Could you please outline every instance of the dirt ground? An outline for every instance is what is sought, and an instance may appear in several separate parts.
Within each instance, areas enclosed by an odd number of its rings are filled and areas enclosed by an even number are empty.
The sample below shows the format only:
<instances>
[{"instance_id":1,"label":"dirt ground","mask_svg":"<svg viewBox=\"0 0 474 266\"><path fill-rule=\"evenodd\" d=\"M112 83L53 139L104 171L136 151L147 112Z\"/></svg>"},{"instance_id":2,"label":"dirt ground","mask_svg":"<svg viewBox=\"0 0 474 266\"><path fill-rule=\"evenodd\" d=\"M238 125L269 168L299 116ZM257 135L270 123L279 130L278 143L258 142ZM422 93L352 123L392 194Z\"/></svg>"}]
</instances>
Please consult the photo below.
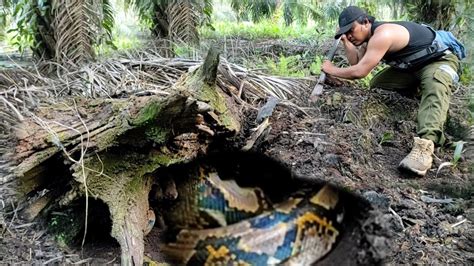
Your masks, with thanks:
<instances>
[{"instance_id":1,"label":"dirt ground","mask_svg":"<svg viewBox=\"0 0 474 266\"><path fill-rule=\"evenodd\" d=\"M453 149L448 146L436 148L433 166L426 176L422 178L409 174L399 172L397 168L398 164L410 150L416 130L415 122L417 102L416 98L407 98L395 92L379 90L366 91L344 86L327 90L316 106L304 110L310 115L304 116L301 112L279 107L272 119L272 129L267 141L261 148L263 152L286 163L298 175L329 181L352 191L356 191L386 213L386 221L394 234L393 254L386 262L395 264L408 263L435 264L470 264L474 262L474 247L473 206L474 178L468 165L473 162L462 161L454 168L442 168L437 174L437 170L441 163L452 161ZM461 121L468 115L452 106L450 121ZM464 99L467 92L461 89L454 95L453 100ZM459 140L452 136L458 133L447 128L447 134L451 142ZM304 106L307 98L302 94L300 106ZM456 131L460 128L451 128Z\"/></svg>"},{"instance_id":2,"label":"dirt ground","mask_svg":"<svg viewBox=\"0 0 474 266\"><path fill-rule=\"evenodd\" d=\"M456 167L445 167L437 171L440 165L453 159L453 149L448 145L436 148L433 167L424 178L399 172L397 165L410 150L416 130L416 119L417 99L403 96L395 92L379 90L365 90L356 88L349 82L336 87L326 87L326 91L315 104L308 104L309 92L292 100L299 108L282 104L278 105L270 119L271 129L268 135L257 143L256 150L280 161L289 167L296 175L330 182L364 197L383 213L378 222L390 228L394 240L391 252L387 258L387 264L415 263L426 264L474 264L474 178L472 174L472 163L462 158ZM45 224L20 222L13 212L4 217L7 228L0 228L0 262L8 264L15 263L118 263L120 259L118 246L111 241L104 243L91 243L82 251L76 248L59 248L52 236L47 233ZM458 103L465 100L469 92L467 88L460 88L454 93L446 132L451 143L460 140L460 130L466 127L467 109ZM251 134L250 129L258 125L254 122L257 110L247 110L245 128L235 141L242 141ZM7 201L0 204L12 204Z\"/></svg>"}]
</instances>

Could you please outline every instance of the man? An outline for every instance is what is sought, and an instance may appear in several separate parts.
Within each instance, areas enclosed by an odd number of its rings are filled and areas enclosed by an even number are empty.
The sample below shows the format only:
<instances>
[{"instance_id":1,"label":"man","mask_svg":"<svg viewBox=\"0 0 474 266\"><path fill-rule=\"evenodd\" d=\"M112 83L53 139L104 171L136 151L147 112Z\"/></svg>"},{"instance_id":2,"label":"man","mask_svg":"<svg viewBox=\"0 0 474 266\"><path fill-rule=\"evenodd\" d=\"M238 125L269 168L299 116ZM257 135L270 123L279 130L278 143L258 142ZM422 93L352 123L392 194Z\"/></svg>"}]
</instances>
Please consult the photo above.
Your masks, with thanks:
<instances>
[{"instance_id":1,"label":"man","mask_svg":"<svg viewBox=\"0 0 474 266\"><path fill-rule=\"evenodd\" d=\"M350 6L343 10L339 17L339 29L334 38L341 38L350 66L346 68L335 67L331 62L326 60L321 67L325 73L336 77L348 79L356 79L365 77L382 60L391 65L375 75L371 82L371 87L401 90L414 90L420 87L422 94L417 117L417 133L420 137L415 137L412 150L400 163L399 168L410 171L422 176L431 168L434 144L441 145L446 141L443 132L443 126L446 119L453 84L458 81L459 58L450 50L456 50L434 41L439 39L438 34L426 26L411 22L376 22L374 17L367 15L361 8ZM460 43L463 54L465 48Z\"/></svg>"}]
</instances>

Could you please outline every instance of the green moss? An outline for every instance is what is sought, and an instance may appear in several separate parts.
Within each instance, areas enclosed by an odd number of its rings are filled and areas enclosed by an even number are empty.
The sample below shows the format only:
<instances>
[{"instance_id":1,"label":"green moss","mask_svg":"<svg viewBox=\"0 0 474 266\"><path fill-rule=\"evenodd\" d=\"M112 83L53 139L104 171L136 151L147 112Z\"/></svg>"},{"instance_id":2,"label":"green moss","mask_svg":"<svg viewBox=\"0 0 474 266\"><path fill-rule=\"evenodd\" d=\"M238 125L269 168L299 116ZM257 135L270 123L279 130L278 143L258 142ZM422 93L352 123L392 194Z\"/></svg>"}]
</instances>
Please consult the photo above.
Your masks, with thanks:
<instances>
[{"instance_id":1,"label":"green moss","mask_svg":"<svg viewBox=\"0 0 474 266\"><path fill-rule=\"evenodd\" d=\"M185 158L181 158L175 155L166 153L167 152L160 152L158 153L153 155L151 158L152 163L149 165L154 166L159 165L160 167L164 167L169 166L174 164L179 163L185 160Z\"/></svg>"},{"instance_id":2,"label":"green moss","mask_svg":"<svg viewBox=\"0 0 474 266\"><path fill-rule=\"evenodd\" d=\"M195 88L195 91L197 100L205 102L212 106L219 117L220 125L234 131L238 131L239 127L238 123L237 123L228 110L225 97L219 92L216 86L211 86L204 82L203 78L204 79L201 68L187 77L184 87Z\"/></svg>"},{"instance_id":3,"label":"green moss","mask_svg":"<svg viewBox=\"0 0 474 266\"><path fill-rule=\"evenodd\" d=\"M116 101L116 100L112 102L112 110L114 113L118 113L122 111L127 108L128 104L129 104L129 100L120 101Z\"/></svg>"},{"instance_id":4,"label":"green moss","mask_svg":"<svg viewBox=\"0 0 474 266\"><path fill-rule=\"evenodd\" d=\"M181 162L187 158L175 155L165 148L158 150L153 150L146 154L131 152L124 153L114 152L103 153L99 155L101 160L99 161L97 157L91 157L87 160L86 164L89 169L94 169L94 172L90 171L87 175L87 184L90 195L98 198L102 200L108 205L113 221L114 225L112 230L120 230L123 221L131 204L137 200L143 192L146 187L148 175L160 167L166 166ZM111 233L118 235L118 231ZM103 174L96 174L100 172Z\"/></svg>"},{"instance_id":5,"label":"green moss","mask_svg":"<svg viewBox=\"0 0 474 266\"><path fill-rule=\"evenodd\" d=\"M154 100L152 100L140 110L137 116L130 121L130 124L134 126L140 126L145 125L156 118L160 112L162 108L162 103L158 101Z\"/></svg>"},{"instance_id":6,"label":"green moss","mask_svg":"<svg viewBox=\"0 0 474 266\"><path fill-rule=\"evenodd\" d=\"M239 127L237 121L233 118L228 109L224 96L219 93L216 88L213 88L205 84L204 83L202 87L199 91L199 95L197 99L202 101L207 102L213 107L220 119L221 125L229 129L229 130L238 131Z\"/></svg>"},{"instance_id":7,"label":"green moss","mask_svg":"<svg viewBox=\"0 0 474 266\"><path fill-rule=\"evenodd\" d=\"M169 131L162 128L158 126L151 126L145 130L145 135L147 139L152 141L156 143L157 144L164 144L168 139L169 135Z\"/></svg>"},{"instance_id":8,"label":"green moss","mask_svg":"<svg viewBox=\"0 0 474 266\"><path fill-rule=\"evenodd\" d=\"M131 178L133 179L125 186L126 188L125 190L128 194L130 198L133 198L135 194L141 190L143 186L143 177L138 175L135 176Z\"/></svg>"},{"instance_id":9,"label":"green moss","mask_svg":"<svg viewBox=\"0 0 474 266\"><path fill-rule=\"evenodd\" d=\"M154 150L147 154L132 152L121 153L119 152L99 154L100 160L96 157L90 157L86 162L87 169L92 169L95 171L90 171L87 176L87 180L89 191L97 197L101 198L106 202L115 200L117 193L122 193L127 190L128 185L137 178L139 179L161 167L171 165L183 161L185 158L177 156L168 151L164 147L160 150Z\"/></svg>"}]
</instances>

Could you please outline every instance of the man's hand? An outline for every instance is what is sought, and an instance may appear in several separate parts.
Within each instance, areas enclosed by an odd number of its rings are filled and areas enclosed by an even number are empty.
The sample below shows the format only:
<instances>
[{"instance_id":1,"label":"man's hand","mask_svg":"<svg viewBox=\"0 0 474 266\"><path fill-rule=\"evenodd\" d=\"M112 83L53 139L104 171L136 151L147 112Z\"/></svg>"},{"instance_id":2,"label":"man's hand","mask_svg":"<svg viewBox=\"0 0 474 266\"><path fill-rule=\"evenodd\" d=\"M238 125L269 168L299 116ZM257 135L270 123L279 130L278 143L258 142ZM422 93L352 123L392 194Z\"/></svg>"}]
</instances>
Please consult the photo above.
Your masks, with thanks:
<instances>
[{"instance_id":1,"label":"man's hand","mask_svg":"<svg viewBox=\"0 0 474 266\"><path fill-rule=\"evenodd\" d=\"M321 70L327 74L332 74L332 70L334 67L334 65L328 60L324 60L323 64L322 65Z\"/></svg>"},{"instance_id":2,"label":"man's hand","mask_svg":"<svg viewBox=\"0 0 474 266\"><path fill-rule=\"evenodd\" d=\"M345 47L345 49L355 49L355 45L353 44L348 40L346 35L344 34L341 35L341 40Z\"/></svg>"},{"instance_id":3,"label":"man's hand","mask_svg":"<svg viewBox=\"0 0 474 266\"><path fill-rule=\"evenodd\" d=\"M332 72L331 72L335 67L330 60L325 60L322 65L322 69L320 69L326 73L326 76L325 83L332 86L341 86L344 84L343 81L342 81L336 77L331 75Z\"/></svg>"}]
</instances>

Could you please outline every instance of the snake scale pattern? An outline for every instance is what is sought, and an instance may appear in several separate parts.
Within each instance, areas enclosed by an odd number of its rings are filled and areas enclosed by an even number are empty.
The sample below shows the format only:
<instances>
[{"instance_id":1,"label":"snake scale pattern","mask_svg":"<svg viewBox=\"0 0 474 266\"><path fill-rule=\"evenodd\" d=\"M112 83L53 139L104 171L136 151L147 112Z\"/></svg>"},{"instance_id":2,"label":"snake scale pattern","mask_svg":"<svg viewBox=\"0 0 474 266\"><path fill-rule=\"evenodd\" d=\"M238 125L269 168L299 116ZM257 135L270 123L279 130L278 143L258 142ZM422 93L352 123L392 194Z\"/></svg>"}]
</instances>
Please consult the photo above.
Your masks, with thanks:
<instances>
[{"instance_id":1,"label":"snake scale pattern","mask_svg":"<svg viewBox=\"0 0 474 266\"><path fill-rule=\"evenodd\" d=\"M273 203L259 187L241 187L233 180L222 180L214 168L199 166L194 171L198 177L181 179L186 181L176 183L178 198L171 204L161 207L164 221L167 227L160 250L171 265L267 265L271 264L292 265L306 265L316 262L332 250L341 232L344 211L340 203L337 191L328 185L315 189L305 189L288 196L285 200Z\"/></svg>"}]
</instances>

